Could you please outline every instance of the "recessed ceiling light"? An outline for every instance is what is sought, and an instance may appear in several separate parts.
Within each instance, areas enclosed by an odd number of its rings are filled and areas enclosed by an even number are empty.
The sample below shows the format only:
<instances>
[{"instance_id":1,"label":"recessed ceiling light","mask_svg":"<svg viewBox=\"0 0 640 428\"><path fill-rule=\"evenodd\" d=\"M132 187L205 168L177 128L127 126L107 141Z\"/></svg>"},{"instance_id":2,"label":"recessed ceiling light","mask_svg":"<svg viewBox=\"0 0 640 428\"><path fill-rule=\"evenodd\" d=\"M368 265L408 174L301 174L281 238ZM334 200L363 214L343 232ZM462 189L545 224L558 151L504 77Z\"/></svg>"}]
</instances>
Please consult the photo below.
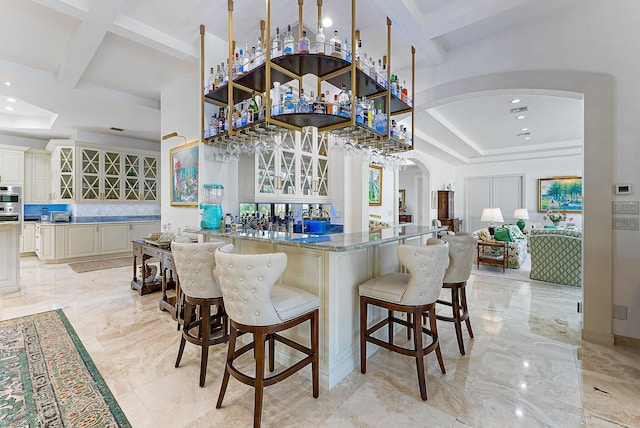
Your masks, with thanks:
<instances>
[{"instance_id":1,"label":"recessed ceiling light","mask_svg":"<svg viewBox=\"0 0 640 428\"><path fill-rule=\"evenodd\" d=\"M5 109L9 111L14 111L14 108L10 106L6 106Z\"/></svg>"},{"instance_id":2,"label":"recessed ceiling light","mask_svg":"<svg viewBox=\"0 0 640 428\"><path fill-rule=\"evenodd\" d=\"M521 128L520 131L523 132L530 130L527 128Z\"/></svg>"},{"instance_id":3,"label":"recessed ceiling light","mask_svg":"<svg viewBox=\"0 0 640 428\"><path fill-rule=\"evenodd\" d=\"M531 137L524 137L524 140L530 140Z\"/></svg>"},{"instance_id":4,"label":"recessed ceiling light","mask_svg":"<svg viewBox=\"0 0 640 428\"><path fill-rule=\"evenodd\" d=\"M7 98L8 103L9 102L15 103L18 101L14 98Z\"/></svg>"},{"instance_id":5,"label":"recessed ceiling light","mask_svg":"<svg viewBox=\"0 0 640 428\"><path fill-rule=\"evenodd\" d=\"M5 81L4 85L5 84L7 86L12 86L12 83L9 81Z\"/></svg>"},{"instance_id":6,"label":"recessed ceiling light","mask_svg":"<svg viewBox=\"0 0 640 428\"><path fill-rule=\"evenodd\" d=\"M518 116L516 118L517 120L521 120L525 118L525 116L523 115Z\"/></svg>"},{"instance_id":7,"label":"recessed ceiling light","mask_svg":"<svg viewBox=\"0 0 640 428\"><path fill-rule=\"evenodd\" d=\"M522 101L519 99L513 99L509 102L512 104L516 104Z\"/></svg>"},{"instance_id":8,"label":"recessed ceiling light","mask_svg":"<svg viewBox=\"0 0 640 428\"><path fill-rule=\"evenodd\" d=\"M329 28L332 26L333 22L331 18L329 17L324 17L322 21L322 26L325 28Z\"/></svg>"}]
</instances>

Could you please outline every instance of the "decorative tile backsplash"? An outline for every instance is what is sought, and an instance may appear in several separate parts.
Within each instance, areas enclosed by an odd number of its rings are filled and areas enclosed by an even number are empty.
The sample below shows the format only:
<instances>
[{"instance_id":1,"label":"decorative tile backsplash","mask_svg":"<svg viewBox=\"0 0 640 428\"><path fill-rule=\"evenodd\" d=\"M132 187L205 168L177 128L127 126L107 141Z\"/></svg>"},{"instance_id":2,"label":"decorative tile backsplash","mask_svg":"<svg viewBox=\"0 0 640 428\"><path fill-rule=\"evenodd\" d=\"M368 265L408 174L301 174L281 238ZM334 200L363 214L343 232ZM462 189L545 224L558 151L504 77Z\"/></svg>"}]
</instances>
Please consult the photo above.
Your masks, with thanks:
<instances>
[{"instance_id":1,"label":"decorative tile backsplash","mask_svg":"<svg viewBox=\"0 0 640 428\"><path fill-rule=\"evenodd\" d=\"M72 218L87 217L106 217L139 216L160 216L161 208L161 204L134 204L129 203L125 204L25 204L24 209L25 218L39 218L41 214L46 214L50 211L67 211L71 213Z\"/></svg>"}]
</instances>

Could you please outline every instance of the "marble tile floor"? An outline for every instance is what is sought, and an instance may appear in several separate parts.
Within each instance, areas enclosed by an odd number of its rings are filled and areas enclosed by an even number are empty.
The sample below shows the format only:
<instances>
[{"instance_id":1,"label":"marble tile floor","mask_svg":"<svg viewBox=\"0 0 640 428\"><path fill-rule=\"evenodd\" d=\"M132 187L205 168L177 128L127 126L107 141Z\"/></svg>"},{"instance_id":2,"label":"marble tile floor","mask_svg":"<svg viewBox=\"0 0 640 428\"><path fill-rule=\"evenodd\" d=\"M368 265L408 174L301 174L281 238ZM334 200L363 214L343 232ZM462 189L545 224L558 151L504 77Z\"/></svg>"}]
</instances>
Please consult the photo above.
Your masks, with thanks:
<instances>
[{"instance_id":1,"label":"marble tile floor","mask_svg":"<svg viewBox=\"0 0 640 428\"><path fill-rule=\"evenodd\" d=\"M433 353L426 357L428 402L420 399L413 359L380 349L369 359L367 374L363 375L356 369L331 390L321 389L319 399L312 399L310 381L300 374L266 389L263 412L263 427L368 427L391 426L476 427L619 427L640 427L640 351L618 347L607 347L580 341L580 318L575 309L581 293L577 288L474 275L467 285L474 339L469 339L465 329L467 356L459 355L452 325L438 322L447 373L442 376ZM227 346L213 346L210 351L207 381L204 388L198 387L199 355L197 348L188 344L180 368L173 368L180 338L176 323L158 308L159 292L140 297L129 289L132 268L120 268L77 274L66 265L43 265L34 257L23 257L21 261L22 291L0 295L0 319L6 319L58 308L63 309L125 413L134 427L247 427L252 425L253 389L231 379L222 409L215 408Z\"/></svg>"}]
</instances>

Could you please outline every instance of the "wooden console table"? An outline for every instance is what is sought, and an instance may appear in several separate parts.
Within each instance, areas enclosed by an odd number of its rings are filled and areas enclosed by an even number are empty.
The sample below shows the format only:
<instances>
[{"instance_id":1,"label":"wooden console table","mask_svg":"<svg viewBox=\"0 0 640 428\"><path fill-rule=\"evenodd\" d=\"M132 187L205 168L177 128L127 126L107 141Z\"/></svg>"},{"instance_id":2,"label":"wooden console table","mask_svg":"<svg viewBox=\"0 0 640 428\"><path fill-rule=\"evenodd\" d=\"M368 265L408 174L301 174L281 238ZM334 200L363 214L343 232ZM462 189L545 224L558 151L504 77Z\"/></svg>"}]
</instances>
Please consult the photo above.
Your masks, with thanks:
<instances>
[{"instance_id":1,"label":"wooden console table","mask_svg":"<svg viewBox=\"0 0 640 428\"><path fill-rule=\"evenodd\" d=\"M491 240L489 241L478 241L477 246L477 264L479 270L480 263L496 266L502 266L503 273L508 265L508 242ZM492 252L489 254L483 252L484 248L480 247L487 247L500 248L499 252Z\"/></svg>"},{"instance_id":2,"label":"wooden console table","mask_svg":"<svg viewBox=\"0 0 640 428\"><path fill-rule=\"evenodd\" d=\"M159 304L160 310L168 311L175 320L177 318L178 308L175 295L171 297L167 296L167 289L176 288L176 296L179 296L179 280L173 278L173 274L176 270L170 248L162 248L148 243L143 240L136 240L131 242L133 243L133 278L131 282L131 289L136 290L141 295L147 294L155 291L162 290L162 296ZM139 256L142 264L142 272L146 272L146 261L151 258L158 259L160 264L159 273L161 280L152 282L144 282L144 278L137 278L137 262Z\"/></svg>"}]
</instances>

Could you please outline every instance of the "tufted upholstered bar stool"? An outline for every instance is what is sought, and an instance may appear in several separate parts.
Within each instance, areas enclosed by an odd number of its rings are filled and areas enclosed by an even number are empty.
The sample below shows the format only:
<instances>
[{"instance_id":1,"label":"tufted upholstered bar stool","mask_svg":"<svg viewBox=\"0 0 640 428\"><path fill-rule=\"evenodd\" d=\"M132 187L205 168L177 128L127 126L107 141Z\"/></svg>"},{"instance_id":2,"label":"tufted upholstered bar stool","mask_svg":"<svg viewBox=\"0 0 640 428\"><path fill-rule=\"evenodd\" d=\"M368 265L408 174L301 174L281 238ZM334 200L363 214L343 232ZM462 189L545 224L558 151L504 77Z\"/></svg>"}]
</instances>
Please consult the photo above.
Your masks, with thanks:
<instances>
[{"instance_id":1,"label":"tufted upholstered bar stool","mask_svg":"<svg viewBox=\"0 0 640 428\"><path fill-rule=\"evenodd\" d=\"M172 253L184 299L184 322L178 354L175 367L179 367L186 341L201 346L201 361L199 385L203 387L205 382L207 366L209 346L228 341L228 323L224 308L222 294L219 283L214 276L215 260L215 250L224 242L198 243L181 243L174 241L171 244ZM211 307L215 308L215 315L211 314Z\"/></svg>"},{"instance_id":2,"label":"tufted upholstered bar stool","mask_svg":"<svg viewBox=\"0 0 640 428\"><path fill-rule=\"evenodd\" d=\"M369 342L398 353L415 358L421 398L427 400L424 359L425 355L435 350L442 373L446 372L439 344L435 313L435 303L441 291L444 274L448 264L448 246L446 242L434 239L425 246L399 245L397 251L399 260L410 273L388 273L369 280L359 286L360 302L360 348L361 372L366 374L366 343ZM394 324L404 325L413 332L413 350L394 344L393 336ZM388 310L388 316L371 327L368 327L368 305L376 306ZM388 338L386 342L372 335L384 325L388 326ZM407 320L394 317L394 311L407 313ZM420 332L432 338L427 346L423 346L423 336ZM428 314L430 327L423 326L423 314Z\"/></svg>"},{"instance_id":3,"label":"tufted upholstered bar stool","mask_svg":"<svg viewBox=\"0 0 640 428\"><path fill-rule=\"evenodd\" d=\"M260 427L264 387L280 382L309 364L312 366L312 383L313 397L317 399L319 391L319 301L318 297L299 288L282 285L274 285L287 267L287 255L282 253L243 255L234 254L235 250L233 244L228 244L215 251L216 266L225 304L230 321L230 334L227 358L221 388L216 407L220 408L222 404L230 376L246 384L255 388L254 415L254 427ZM265 341L269 341L269 371L273 372L275 368L275 340L307 355L306 357L291 366L268 377L264 376ZM301 324L310 320L310 339L311 347L307 347L277 333ZM234 366L234 360L254 348L255 368L255 377L251 377L243 373ZM251 333L254 341L235 350L237 336L243 333Z\"/></svg>"},{"instance_id":4,"label":"tufted upholstered bar stool","mask_svg":"<svg viewBox=\"0 0 640 428\"><path fill-rule=\"evenodd\" d=\"M466 297L466 283L470 276L472 268L474 254L476 247L476 240L474 235L460 233L454 236L442 236L441 239L449 243L449 266L445 274L443 281L443 288L451 290L451 301L437 300L437 303L448 306L452 308L452 316L447 316L438 314L436 319L454 323L460 353L465 356L465 350L462 332L462 321L466 323L467 328L470 338L474 337L470 322L467 302Z\"/></svg>"}]
</instances>

